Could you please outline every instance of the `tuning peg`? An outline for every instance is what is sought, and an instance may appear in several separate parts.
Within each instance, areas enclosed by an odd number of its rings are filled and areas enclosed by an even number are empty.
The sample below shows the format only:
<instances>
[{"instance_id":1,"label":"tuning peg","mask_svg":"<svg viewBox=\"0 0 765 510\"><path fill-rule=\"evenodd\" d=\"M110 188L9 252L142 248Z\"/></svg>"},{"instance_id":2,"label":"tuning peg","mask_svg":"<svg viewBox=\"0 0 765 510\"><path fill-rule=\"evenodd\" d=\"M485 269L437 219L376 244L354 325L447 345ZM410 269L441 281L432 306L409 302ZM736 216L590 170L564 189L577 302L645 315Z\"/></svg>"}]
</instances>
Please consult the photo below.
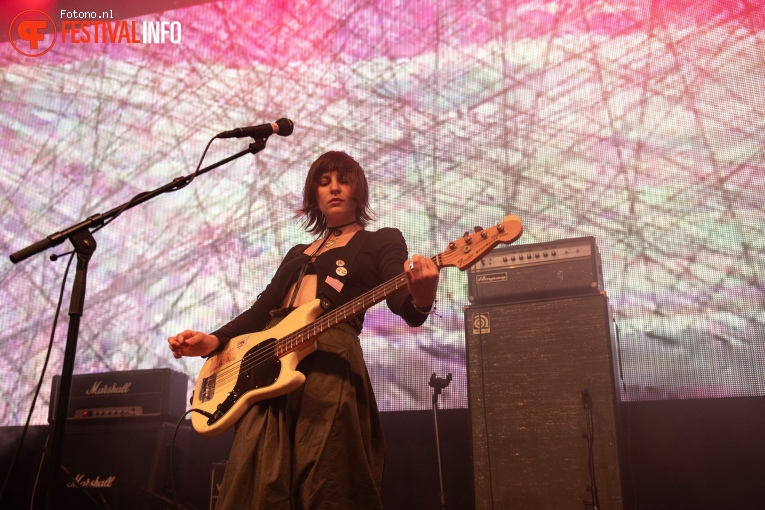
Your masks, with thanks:
<instances>
[{"instance_id":1,"label":"tuning peg","mask_svg":"<svg viewBox=\"0 0 765 510\"><path fill-rule=\"evenodd\" d=\"M482 231L483 229L483 227L479 226L474 226L473 228L475 233Z\"/></svg>"},{"instance_id":2,"label":"tuning peg","mask_svg":"<svg viewBox=\"0 0 765 510\"><path fill-rule=\"evenodd\" d=\"M470 236L470 232L468 231L466 231L463 235L463 237L468 237Z\"/></svg>"}]
</instances>

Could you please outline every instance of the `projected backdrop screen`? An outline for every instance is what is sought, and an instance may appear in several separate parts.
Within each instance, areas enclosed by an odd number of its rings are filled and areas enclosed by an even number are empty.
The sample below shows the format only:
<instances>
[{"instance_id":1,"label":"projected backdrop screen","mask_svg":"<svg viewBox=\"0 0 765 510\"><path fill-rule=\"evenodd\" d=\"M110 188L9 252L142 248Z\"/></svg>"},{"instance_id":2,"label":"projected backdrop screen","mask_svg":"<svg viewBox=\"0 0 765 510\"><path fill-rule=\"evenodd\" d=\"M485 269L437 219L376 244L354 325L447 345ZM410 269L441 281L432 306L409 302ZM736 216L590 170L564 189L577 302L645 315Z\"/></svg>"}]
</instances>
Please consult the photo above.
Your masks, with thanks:
<instances>
[{"instance_id":1,"label":"projected backdrop screen","mask_svg":"<svg viewBox=\"0 0 765 510\"><path fill-rule=\"evenodd\" d=\"M45 252L13 266L6 255L194 170L209 139L220 131L289 117L296 124L292 137L270 137L266 149L201 175L183 190L161 196L128 211L94 235L99 246L91 261L75 373L170 367L196 378L202 359L173 360L165 338L187 328L211 331L251 305L291 245L312 240L293 218L309 163L326 150L346 150L367 169L376 221L369 228L400 227L412 253L434 255L475 225L491 226L508 214L520 215L526 230L519 244L594 235L603 258L605 285L619 330L626 399L765 395L765 302L762 279L765 269L765 40L762 2L524 1L335 1L253 2L235 0L134 16L139 38L145 22L178 22L177 40L150 44L116 40L73 44L71 31L42 57L25 57L7 41L0 44L0 243L4 256L0 267L1 425L23 424L43 365L67 258L52 263ZM382 411L428 409L431 404L430 374L455 375L441 399L442 407L467 406L463 307L468 304L466 275L454 269L443 270L436 314L422 328L411 329L380 304L368 312L362 342ZM51 374L60 372L65 339L70 272L48 373L33 422L45 422ZM208 165L248 147L246 140L215 140L204 161ZM125 17L117 0L110 5L115 29ZM50 16L60 25L63 19L51 2Z\"/></svg>"}]
</instances>

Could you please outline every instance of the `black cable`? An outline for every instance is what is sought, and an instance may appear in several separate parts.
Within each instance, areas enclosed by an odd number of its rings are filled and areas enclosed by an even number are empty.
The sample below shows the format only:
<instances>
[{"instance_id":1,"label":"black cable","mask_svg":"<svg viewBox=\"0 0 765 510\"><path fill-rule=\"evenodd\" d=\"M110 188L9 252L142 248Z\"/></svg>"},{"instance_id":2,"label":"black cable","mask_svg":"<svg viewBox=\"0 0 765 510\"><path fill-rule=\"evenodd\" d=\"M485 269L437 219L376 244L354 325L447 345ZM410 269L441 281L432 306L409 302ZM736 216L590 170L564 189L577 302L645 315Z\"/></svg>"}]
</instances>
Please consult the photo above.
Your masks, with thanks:
<instances>
[{"instance_id":1,"label":"black cable","mask_svg":"<svg viewBox=\"0 0 765 510\"><path fill-rule=\"evenodd\" d=\"M211 144L218 137L216 136L209 140L205 148L197 166L193 174L188 178L178 178L178 184L175 186L165 191L166 192L177 191L189 185L199 174L202 164ZM107 221L93 229L93 234L113 221L127 209L131 207L135 202L150 193L148 192L143 192L136 195L126 203Z\"/></svg>"},{"instance_id":2,"label":"black cable","mask_svg":"<svg viewBox=\"0 0 765 510\"><path fill-rule=\"evenodd\" d=\"M581 397L586 419L586 431L582 436L587 440L588 456L588 472L590 480L590 484L587 489L591 496L591 502L584 501L584 508L591 508L594 510L599 510L600 506L596 480L596 475L594 453L594 441L595 431L591 397L586 387L581 393Z\"/></svg>"},{"instance_id":3,"label":"black cable","mask_svg":"<svg viewBox=\"0 0 765 510\"><path fill-rule=\"evenodd\" d=\"M174 456L175 450L175 446L177 434L184 420L195 409L191 409L183 414L179 419L175 427L171 443L169 460L170 482L170 496L173 501L177 501L177 494L175 484Z\"/></svg>"},{"instance_id":4,"label":"black cable","mask_svg":"<svg viewBox=\"0 0 765 510\"><path fill-rule=\"evenodd\" d=\"M483 431L486 441L485 445L486 449L486 455L489 491L489 500L494 508L495 495L494 494L494 479L492 469L492 458L491 448L489 444L490 437L489 426L489 410L487 409L486 394L486 378L483 377L484 371L484 357L483 353L484 339L483 335L485 328L483 321L485 307L480 307L474 308L477 312L479 322L478 333L478 354L481 391L480 396L482 400L483 427ZM473 329L476 320L475 315L471 321Z\"/></svg>"},{"instance_id":5,"label":"black cable","mask_svg":"<svg viewBox=\"0 0 765 510\"><path fill-rule=\"evenodd\" d=\"M202 414L210 418L210 414L201 410L195 409L192 408L184 413L179 419L175 427L171 443L169 460L170 482L170 497L168 503L172 504L177 509L181 510L187 508L178 502L178 497L175 485L175 474L174 463L175 445L178 432L184 420L190 413L195 412Z\"/></svg>"},{"instance_id":6,"label":"black cable","mask_svg":"<svg viewBox=\"0 0 765 510\"><path fill-rule=\"evenodd\" d=\"M36 388L30 408L22 433L19 443L0 491L0 501L2 501L4 495L10 479L23 446L24 441L28 432L31 420L49 362L62 303L66 280L74 257L74 252L72 252L67 265L62 279L58 302L55 313L47 351L37 387ZM37 488L35 483L30 503L30 509L34 501L34 492Z\"/></svg>"}]
</instances>

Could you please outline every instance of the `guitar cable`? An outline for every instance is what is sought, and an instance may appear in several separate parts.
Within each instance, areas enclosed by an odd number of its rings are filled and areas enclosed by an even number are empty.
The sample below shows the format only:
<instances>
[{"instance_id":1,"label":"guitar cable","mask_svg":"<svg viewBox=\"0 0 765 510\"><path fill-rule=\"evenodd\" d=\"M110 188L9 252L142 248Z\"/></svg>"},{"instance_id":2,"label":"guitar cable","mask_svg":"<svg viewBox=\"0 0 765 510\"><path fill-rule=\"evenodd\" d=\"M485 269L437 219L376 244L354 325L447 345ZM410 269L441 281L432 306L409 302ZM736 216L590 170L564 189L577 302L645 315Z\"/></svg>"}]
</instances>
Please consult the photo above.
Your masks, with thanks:
<instances>
[{"instance_id":1,"label":"guitar cable","mask_svg":"<svg viewBox=\"0 0 765 510\"><path fill-rule=\"evenodd\" d=\"M190 409L181 416L176 424L171 442L169 459L170 497L172 503L176 508L180 510L185 508L178 501L178 497L175 482L175 446L178 432L186 417L193 412L200 412L196 409Z\"/></svg>"},{"instance_id":2,"label":"guitar cable","mask_svg":"<svg viewBox=\"0 0 765 510\"><path fill-rule=\"evenodd\" d=\"M177 493L175 483L175 445L178 432L186 417L193 412L201 414L209 419L213 419L213 415L203 410L192 408L187 411L181 416L176 424L171 442L169 460L170 482L170 496L172 504L179 510L186 508L178 502Z\"/></svg>"},{"instance_id":3,"label":"guitar cable","mask_svg":"<svg viewBox=\"0 0 765 510\"><path fill-rule=\"evenodd\" d=\"M196 412L208 418L209 419L214 419L214 415L201 409L194 408L189 410L186 414L188 414L192 412Z\"/></svg>"}]
</instances>

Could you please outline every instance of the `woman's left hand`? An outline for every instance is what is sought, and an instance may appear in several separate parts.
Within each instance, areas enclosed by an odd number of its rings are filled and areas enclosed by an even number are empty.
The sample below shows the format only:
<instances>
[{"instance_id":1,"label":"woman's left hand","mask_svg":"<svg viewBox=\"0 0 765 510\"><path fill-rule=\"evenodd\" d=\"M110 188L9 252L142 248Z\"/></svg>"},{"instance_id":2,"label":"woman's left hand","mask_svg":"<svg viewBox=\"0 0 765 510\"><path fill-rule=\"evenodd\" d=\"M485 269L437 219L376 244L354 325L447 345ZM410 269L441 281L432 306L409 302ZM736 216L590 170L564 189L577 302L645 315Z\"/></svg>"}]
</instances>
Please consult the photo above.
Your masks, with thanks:
<instances>
[{"instance_id":1,"label":"woman's left hand","mask_svg":"<svg viewBox=\"0 0 765 510\"><path fill-rule=\"evenodd\" d=\"M414 255L404 263L404 270L406 274L408 290L412 296L415 306L422 309L427 309L432 305L436 298L436 293L439 280L439 270L435 264L430 258L418 255Z\"/></svg>"}]
</instances>

